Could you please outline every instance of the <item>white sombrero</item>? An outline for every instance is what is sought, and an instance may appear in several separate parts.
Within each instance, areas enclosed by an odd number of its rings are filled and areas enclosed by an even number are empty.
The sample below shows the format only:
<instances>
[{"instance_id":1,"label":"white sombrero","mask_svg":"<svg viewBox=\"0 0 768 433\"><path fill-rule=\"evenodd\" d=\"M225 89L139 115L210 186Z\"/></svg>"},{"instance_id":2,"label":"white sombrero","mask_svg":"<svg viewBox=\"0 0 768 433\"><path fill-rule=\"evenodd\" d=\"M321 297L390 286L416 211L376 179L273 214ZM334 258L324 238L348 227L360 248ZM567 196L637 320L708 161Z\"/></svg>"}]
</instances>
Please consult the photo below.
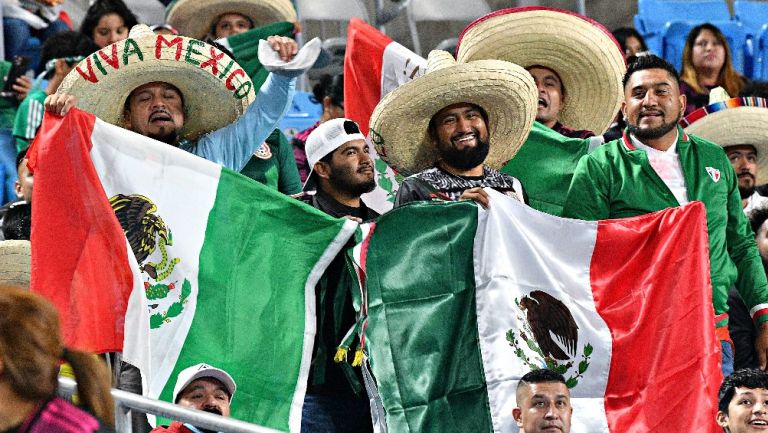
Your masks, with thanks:
<instances>
[{"instance_id":1,"label":"white sombrero","mask_svg":"<svg viewBox=\"0 0 768 433\"><path fill-rule=\"evenodd\" d=\"M427 73L397 88L380 101L373 111L370 121L371 138L379 155L394 169L404 174L411 174L432 166L437 160L438 154L429 137L428 128L431 118L444 107L459 103L471 103L481 107L488 113L488 128L490 139L490 151L484 165L498 169L514 156L527 138L536 116L537 102L536 86L531 76L520 66L502 60L484 60L458 64L449 53L442 51L432 51L428 58Z\"/></svg>"},{"instance_id":2,"label":"white sombrero","mask_svg":"<svg viewBox=\"0 0 768 433\"><path fill-rule=\"evenodd\" d=\"M25 288L29 288L30 282L30 242L26 240L7 240L5 241L0 241L0 284L17 286Z\"/></svg>"},{"instance_id":3,"label":"white sombrero","mask_svg":"<svg viewBox=\"0 0 768 433\"><path fill-rule=\"evenodd\" d=\"M626 66L622 52L617 42L606 28L597 22L565 10L541 7L523 7L498 10L478 19L466 27L460 36L457 51L458 62L465 62L484 59L499 59L515 63L527 68L537 65L552 69L560 76L566 96L558 119L566 126L578 130L589 130L599 135L606 131L616 117L623 98L622 81Z\"/></svg>"},{"instance_id":4,"label":"white sombrero","mask_svg":"<svg viewBox=\"0 0 768 433\"><path fill-rule=\"evenodd\" d=\"M685 129L686 133L698 136L724 147L739 145L753 145L757 152L757 184L763 184L768 182L768 100L756 97L741 97L715 102L696 110L681 120L681 124Z\"/></svg>"},{"instance_id":5,"label":"white sombrero","mask_svg":"<svg viewBox=\"0 0 768 433\"><path fill-rule=\"evenodd\" d=\"M279 21L297 22L296 12L290 0L178 0L169 6L166 18L166 22L178 29L180 34L200 39L204 38L209 32L212 21L225 13L237 13L249 17L254 23L255 27Z\"/></svg>"},{"instance_id":6,"label":"white sombrero","mask_svg":"<svg viewBox=\"0 0 768 433\"><path fill-rule=\"evenodd\" d=\"M241 67L227 55L210 45L198 40L185 37L156 35L146 25L137 25L130 31L129 38L103 48L84 59L67 76L56 92L77 95L79 107L112 124L123 126L124 104L131 92L139 86L152 82L166 82L178 88L182 92L185 108L185 125L181 132L181 137L193 140L205 133L216 130L231 123L244 112L255 97L255 91L252 81Z\"/></svg>"}]
</instances>

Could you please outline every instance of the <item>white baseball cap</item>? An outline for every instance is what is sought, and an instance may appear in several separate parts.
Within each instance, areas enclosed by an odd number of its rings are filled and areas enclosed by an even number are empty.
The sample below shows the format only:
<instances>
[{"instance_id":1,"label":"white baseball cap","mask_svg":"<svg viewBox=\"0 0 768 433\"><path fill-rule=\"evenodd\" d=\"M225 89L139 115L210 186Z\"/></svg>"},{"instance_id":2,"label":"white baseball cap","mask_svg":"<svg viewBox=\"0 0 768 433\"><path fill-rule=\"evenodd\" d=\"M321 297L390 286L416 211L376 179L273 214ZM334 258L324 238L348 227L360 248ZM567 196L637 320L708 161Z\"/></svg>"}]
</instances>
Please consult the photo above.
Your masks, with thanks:
<instances>
[{"instance_id":1,"label":"white baseball cap","mask_svg":"<svg viewBox=\"0 0 768 433\"><path fill-rule=\"evenodd\" d=\"M358 124L350 119L342 118L335 118L322 123L308 135L305 145L305 151L307 156L308 164L311 169L303 188L304 192L315 188L314 169L315 164L322 158L336 150L345 143L354 140L365 140L365 136L361 133Z\"/></svg>"},{"instance_id":2,"label":"white baseball cap","mask_svg":"<svg viewBox=\"0 0 768 433\"><path fill-rule=\"evenodd\" d=\"M225 371L203 363L201 363L182 370L178 375L176 384L173 393L173 402L176 403L179 395L191 382L201 378L212 378L222 382L230 395L230 400L234 397L236 386L234 379Z\"/></svg>"}]
</instances>

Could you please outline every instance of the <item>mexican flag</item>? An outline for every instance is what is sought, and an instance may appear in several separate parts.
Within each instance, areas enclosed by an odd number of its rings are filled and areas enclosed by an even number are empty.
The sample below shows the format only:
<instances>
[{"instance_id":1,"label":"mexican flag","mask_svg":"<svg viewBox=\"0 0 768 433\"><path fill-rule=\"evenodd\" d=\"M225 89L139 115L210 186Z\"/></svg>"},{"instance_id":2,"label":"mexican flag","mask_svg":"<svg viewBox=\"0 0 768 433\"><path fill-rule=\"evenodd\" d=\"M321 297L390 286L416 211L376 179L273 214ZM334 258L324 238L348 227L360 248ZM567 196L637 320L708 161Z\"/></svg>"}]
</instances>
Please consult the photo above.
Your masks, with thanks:
<instances>
[{"instance_id":1,"label":"mexican flag","mask_svg":"<svg viewBox=\"0 0 768 433\"><path fill-rule=\"evenodd\" d=\"M345 116L357 122L364 134L368 135L369 119L375 107L382 98L397 87L425 73L427 61L358 18L353 18L349 23L344 65ZM362 197L368 206L380 213L384 213L392 208L401 177L390 168L378 155L371 144L370 151L376 172L377 189Z\"/></svg>"},{"instance_id":2,"label":"mexican flag","mask_svg":"<svg viewBox=\"0 0 768 433\"><path fill-rule=\"evenodd\" d=\"M98 352L123 350L125 359L141 369L145 395L170 401L178 372L201 361L229 371L239 387L232 404L233 417L264 426L266 431L298 432L315 331L315 285L323 271L357 229L354 222L335 219L240 175L178 149L106 123L85 112L73 110L63 118L47 115L29 156L35 176L32 243L32 289L52 300L59 310L67 345Z\"/></svg>"},{"instance_id":3,"label":"mexican flag","mask_svg":"<svg viewBox=\"0 0 768 433\"><path fill-rule=\"evenodd\" d=\"M490 209L484 210L471 203L417 203L393 210L365 228L366 237L355 249L355 259L366 282L368 310L365 338L371 370L376 381L390 432L517 432L511 413L516 403L515 391L520 376L533 369L548 367L564 375L572 397L574 433L613 432L620 433L715 432L716 394L721 381L719 345L716 341L709 274L705 209L701 202L629 219L589 222L557 218L534 210L491 190Z\"/></svg>"},{"instance_id":4,"label":"mexican flag","mask_svg":"<svg viewBox=\"0 0 768 433\"><path fill-rule=\"evenodd\" d=\"M241 66L251 79L257 92L266 79L269 73L261 64L258 58L258 46L261 39L265 40L270 36L275 35L289 37L293 37L294 24L289 22L277 22L255 28L243 33L234 35L216 40L219 43L232 52L235 61Z\"/></svg>"}]
</instances>

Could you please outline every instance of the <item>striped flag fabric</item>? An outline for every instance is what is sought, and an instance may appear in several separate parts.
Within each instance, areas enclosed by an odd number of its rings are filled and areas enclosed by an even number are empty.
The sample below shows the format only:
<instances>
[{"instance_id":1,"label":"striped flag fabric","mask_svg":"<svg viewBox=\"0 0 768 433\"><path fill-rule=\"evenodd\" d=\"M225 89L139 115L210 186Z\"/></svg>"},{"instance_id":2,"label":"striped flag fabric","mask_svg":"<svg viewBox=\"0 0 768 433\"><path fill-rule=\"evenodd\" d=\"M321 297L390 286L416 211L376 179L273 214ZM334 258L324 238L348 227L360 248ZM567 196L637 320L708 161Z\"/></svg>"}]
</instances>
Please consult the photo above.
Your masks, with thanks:
<instances>
[{"instance_id":1,"label":"striped flag fabric","mask_svg":"<svg viewBox=\"0 0 768 433\"><path fill-rule=\"evenodd\" d=\"M35 178L32 242L32 290L52 300L59 311L67 345L98 352L123 350L125 359L142 371L144 394L170 402L177 374L186 367L204 362L229 371L239 388L232 404L232 416L264 427L264 431L299 431L316 324L314 287L327 266L354 233L357 223L336 219L222 167L170 146L103 122L92 115L75 109L63 117L48 115L29 155Z\"/></svg>"},{"instance_id":2,"label":"striped flag fabric","mask_svg":"<svg viewBox=\"0 0 768 433\"><path fill-rule=\"evenodd\" d=\"M721 381L719 345L715 337L708 262L705 208L700 202L634 218L593 222L562 219L539 212L488 189L491 199L488 211L469 203L416 203L388 212L374 224L362 226L365 238L355 249L355 259L364 278L368 307L365 337L371 371L376 380L389 432L517 432L512 414L519 377L533 369L547 367L564 375L571 393L573 409L572 433L613 432L620 433L715 432L716 392Z\"/></svg>"},{"instance_id":3,"label":"striped flag fabric","mask_svg":"<svg viewBox=\"0 0 768 433\"><path fill-rule=\"evenodd\" d=\"M425 73L426 67L426 60L395 41L360 19L354 18L349 23L347 34L347 44L345 53L344 72L345 116L357 122L365 135L369 134L369 118L375 107L382 98L399 86ZM368 206L380 213L386 212L392 208L401 177L390 168L378 155L371 144L370 151L376 173L377 189L364 195L363 199Z\"/></svg>"}]
</instances>

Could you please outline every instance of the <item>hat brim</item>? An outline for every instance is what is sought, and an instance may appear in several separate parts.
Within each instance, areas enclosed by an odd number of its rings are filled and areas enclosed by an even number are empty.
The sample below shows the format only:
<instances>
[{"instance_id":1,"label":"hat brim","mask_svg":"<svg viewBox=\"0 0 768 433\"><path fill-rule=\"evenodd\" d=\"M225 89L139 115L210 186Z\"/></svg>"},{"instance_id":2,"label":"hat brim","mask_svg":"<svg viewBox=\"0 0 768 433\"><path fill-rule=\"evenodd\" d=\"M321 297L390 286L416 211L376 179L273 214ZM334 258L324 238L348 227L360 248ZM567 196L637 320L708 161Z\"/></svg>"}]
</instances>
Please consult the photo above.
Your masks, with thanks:
<instances>
[{"instance_id":1,"label":"hat brim","mask_svg":"<svg viewBox=\"0 0 768 433\"><path fill-rule=\"evenodd\" d=\"M227 13L237 13L249 17L256 27L271 23L283 21L296 22L297 18L296 12L290 0L178 0L168 12L166 21L177 29L182 35L199 39L203 38L209 33L211 24L215 18Z\"/></svg>"},{"instance_id":2,"label":"hat brim","mask_svg":"<svg viewBox=\"0 0 768 433\"><path fill-rule=\"evenodd\" d=\"M490 150L484 164L492 168L499 169L515 155L526 139L534 122L537 104L536 87L530 75L519 66L499 60L483 60L464 64L458 64L430 72L397 88L380 101L372 113L370 123L371 139L378 153L392 168L405 175L412 174L432 166L438 159L437 149L430 140L428 129L431 118L444 107L460 103L470 103L482 107L488 115L488 128L490 140Z\"/></svg>"},{"instance_id":3,"label":"hat brim","mask_svg":"<svg viewBox=\"0 0 768 433\"><path fill-rule=\"evenodd\" d=\"M221 51L200 41L185 37L156 35L150 32L139 37L129 38L106 47L92 54L82 61L67 75L56 92L77 95L79 108L92 113L103 120L123 127L125 102L132 91L142 85L152 82L166 82L178 88L184 100L185 122L181 132L183 138L194 140L201 135L218 129L231 123L241 115L255 98L255 90L250 79L240 66ZM106 59L110 60L117 68L113 67Z\"/></svg>"},{"instance_id":4,"label":"hat brim","mask_svg":"<svg viewBox=\"0 0 768 433\"><path fill-rule=\"evenodd\" d=\"M705 139L724 147L740 145L751 145L755 147L757 154L757 184L768 183L768 127L768 108L743 106L726 109L711 113L697 120L685 128L685 132Z\"/></svg>"},{"instance_id":5,"label":"hat brim","mask_svg":"<svg viewBox=\"0 0 768 433\"><path fill-rule=\"evenodd\" d=\"M559 114L559 121L568 127L578 130L588 130L600 135L605 132L615 119L623 98L622 78L627 68L620 47L608 30L599 23L565 10L537 7L523 7L498 10L477 20L466 27L460 36L457 48L457 61L464 62L485 59L497 59L509 61L527 68L536 65L543 66L553 70L560 76L565 93L564 103Z\"/></svg>"},{"instance_id":6,"label":"hat brim","mask_svg":"<svg viewBox=\"0 0 768 433\"><path fill-rule=\"evenodd\" d=\"M175 386L173 397L174 404L178 401L179 396L190 383L202 378L210 378L215 379L222 383L227 389L230 395L230 402L234 397L236 389L236 384L231 375L220 369L213 367L211 367L204 370L201 370L195 373L183 383Z\"/></svg>"}]
</instances>

